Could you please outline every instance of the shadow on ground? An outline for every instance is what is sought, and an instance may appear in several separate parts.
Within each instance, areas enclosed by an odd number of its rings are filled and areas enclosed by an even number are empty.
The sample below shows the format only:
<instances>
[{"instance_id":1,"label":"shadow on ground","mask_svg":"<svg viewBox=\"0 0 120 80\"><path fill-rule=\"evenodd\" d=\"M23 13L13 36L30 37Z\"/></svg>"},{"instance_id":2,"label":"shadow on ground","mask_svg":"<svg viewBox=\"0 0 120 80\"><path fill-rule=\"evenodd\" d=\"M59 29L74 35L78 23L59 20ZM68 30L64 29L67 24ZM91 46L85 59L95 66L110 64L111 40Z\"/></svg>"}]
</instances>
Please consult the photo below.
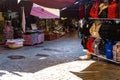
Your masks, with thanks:
<instances>
[{"instance_id":1,"label":"shadow on ground","mask_svg":"<svg viewBox=\"0 0 120 80\"><path fill-rule=\"evenodd\" d=\"M70 72L81 78L84 80L120 80L120 66L115 64L113 64L106 62L96 62L92 64L86 69L81 72Z\"/></svg>"}]
</instances>

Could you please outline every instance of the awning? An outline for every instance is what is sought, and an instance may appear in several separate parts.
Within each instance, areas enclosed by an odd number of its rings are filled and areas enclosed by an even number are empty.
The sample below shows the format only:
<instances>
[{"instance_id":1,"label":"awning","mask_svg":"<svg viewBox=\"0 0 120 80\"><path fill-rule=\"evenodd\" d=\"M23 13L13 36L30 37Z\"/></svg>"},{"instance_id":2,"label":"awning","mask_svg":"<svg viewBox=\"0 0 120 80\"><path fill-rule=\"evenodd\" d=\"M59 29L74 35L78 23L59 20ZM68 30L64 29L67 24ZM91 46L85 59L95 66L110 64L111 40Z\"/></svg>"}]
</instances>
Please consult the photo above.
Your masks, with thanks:
<instances>
[{"instance_id":1,"label":"awning","mask_svg":"<svg viewBox=\"0 0 120 80\"><path fill-rule=\"evenodd\" d=\"M46 7L59 9L65 7L72 5L76 0L27 0L30 1L39 5L45 6Z\"/></svg>"},{"instance_id":2,"label":"awning","mask_svg":"<svg viewBox=\"0 0 120 80\"><path fill-rule=\"evenodd\" d=\"M31 15L41 18L46 19L55 18L59 18L60 16L60 10L58 9L49 8L38 5L34 3L33 2L33 7L32 7L30 15Z\"/></svg>"}]
</instances>

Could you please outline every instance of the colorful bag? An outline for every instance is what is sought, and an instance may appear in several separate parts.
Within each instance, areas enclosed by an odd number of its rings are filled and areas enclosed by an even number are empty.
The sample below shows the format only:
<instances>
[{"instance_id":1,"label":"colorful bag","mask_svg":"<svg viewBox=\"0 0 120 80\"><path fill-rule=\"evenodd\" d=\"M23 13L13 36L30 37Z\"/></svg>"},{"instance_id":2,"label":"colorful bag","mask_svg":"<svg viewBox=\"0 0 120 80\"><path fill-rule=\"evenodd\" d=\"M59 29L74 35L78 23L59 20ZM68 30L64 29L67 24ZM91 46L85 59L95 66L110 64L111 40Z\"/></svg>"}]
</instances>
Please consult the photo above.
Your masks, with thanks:
<instances>
[{"instance_id":1,"label":"colorful bag","mask_svg":"<svg viewBox=\"0 0 120 80\"><path fill-rule=\"evenodd\" d=\"M118 10L118 5L116 1L112 1L108 7L108 18L117 18L117 12L118 14L117 8Z\"/></svg>"},{"instance_id":2,"label":"colorful bag","mask_svg":"<svg viewBox=\"0 0 120 80\"><path fill-rule=\"evenodd\" d=\"M93 42L95 38L91 36L90 36L86 44L86 48L87 47L89 52L94 52L92 48Z\"/></svg>"},{"instance_id":3,"label":"colorful bag","mask_svg":"<svg viewBox=\"0 0 120 80\"><path fill-rule=\"evenodd\" d=\"M112 54L114 42L112 41L108 41L105 46L105 54L107 59L113 59L113 52Z\"/></svg>"}]
</instances>

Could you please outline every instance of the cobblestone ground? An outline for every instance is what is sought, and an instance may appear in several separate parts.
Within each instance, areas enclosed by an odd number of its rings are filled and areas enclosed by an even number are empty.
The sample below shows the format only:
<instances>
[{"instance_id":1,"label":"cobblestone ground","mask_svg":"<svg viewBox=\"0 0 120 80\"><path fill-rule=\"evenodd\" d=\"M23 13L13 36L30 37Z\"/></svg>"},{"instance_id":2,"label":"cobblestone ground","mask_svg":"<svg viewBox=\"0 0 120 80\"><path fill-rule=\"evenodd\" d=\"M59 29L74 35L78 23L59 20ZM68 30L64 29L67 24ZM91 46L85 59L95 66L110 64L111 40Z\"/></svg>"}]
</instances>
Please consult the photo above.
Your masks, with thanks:
<instances>
[{"instance_id":1,"label":"cobblestone ground","mask_svg":"<svg viewBox=\"0 0 120 80\"><path fill-rule=\"evenodd\" d=\"M119 67L118 66L113 64L96 62L95 60L77 60L79 57L85 54L81 45L80 44L80 40L77 35L71 34L69 34L59 39L51 41L45 41L44 43L32 46L25 46L21 48L17 49L8 49L1 45L0 48L0 80L99 80L100 75L101 76L106 76L105 78L100 80L118 80L120 79L117 77L119 74L114 72L119 71ZM112 77L112 76L117 75L115 79L112 79L115 77ZM108 79L106 78L108 75L109 77ZM21 56L22 56L22 58L18 57ZM93 74L94 73L95 73L97 74ZM94 76L96 75L96 77ZM11 59L12 58L14 59ZM93 73L90 73L91 72ZM112 74L114 75L111 75Z\"/></svg>"}]
</instances>

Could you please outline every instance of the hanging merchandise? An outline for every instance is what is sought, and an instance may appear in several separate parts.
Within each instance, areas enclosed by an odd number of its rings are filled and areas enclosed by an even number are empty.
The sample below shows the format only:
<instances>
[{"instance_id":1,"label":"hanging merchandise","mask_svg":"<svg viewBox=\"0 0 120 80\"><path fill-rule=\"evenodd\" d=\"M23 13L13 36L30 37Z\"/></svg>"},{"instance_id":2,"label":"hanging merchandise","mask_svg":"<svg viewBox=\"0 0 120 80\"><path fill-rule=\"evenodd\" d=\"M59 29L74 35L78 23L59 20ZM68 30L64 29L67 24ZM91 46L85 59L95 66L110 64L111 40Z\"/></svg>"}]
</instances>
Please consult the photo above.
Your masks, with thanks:
<instances>
[{"instance_id":1,"label":"hanging merchandise","mask_svg":"<svg viewBox=\"0 0 120 80\"><path fill-rule=\"evenodd\" d=\"M90 29L91 30L89 30L91 35L96 38L100 38L100 37L99 33L98 33L101 26L102 25L100 21L95 21L92 25Z\"/></svg>"},{"instance_id":2,"label":"hanging merchandise","mask_svg":"<svg viewBox=\"0 0 120 80\"><path fill-rule=\"evenodd\" d=\"M93 42L92 48L93 48L94 53L98 55L99 53L100 55L98 47L100 43L101 38L100 40L100 38L96 38Z\"/></svg>"},{"instance_id":3,"label":"hanging merchandise","mask_svg":"<svg viewBox=\"0 0 120 80\"><path fill-rule=\"evenodd\" d=\"M88 38L88 40L86 44L86 46L89 52L94 52L92 48L93 42L95 38L91 36Z\"/></svg>"},{"instance_id":4,"label":"hanging merchandise","mask_svg":"<svg viewBox=\"0 0 120 80\"><path fill-rule=\"evenodd\" d=\"M107 18L108 10L108 3L106 2L104 2L100 4L99 7L99 18Z\"/></svg>"},{"instance_id":5,"label":"hanging merchandise","mask_svg":"<svg viewBox=\"0 0 120 80\"><path fill-rule=\"evenodd\" d=\"M111 59L112 61L113 57L113 53L112 53L114 42L112 41L108 41L105 46L105 54L107 59Z\"/></svg>"},{"instance_id":6,"label":"hanging merchandise","mask_svg":"<svg viewBox=\"0 0 120 80\"><path fill-rule=\"evenodd\" d=\"M79 19L83 19L85 14L85 5L84 4L80 4L79 7Z\"/></svg>"},{"instance_id":7,"label":"hanging merchandise","mask_svg":"<svg viewBox=\"0 0 120 80\"><path fill-rule=\"evenodd\" d=\"M108 18L117 18L118 10L117 12L118 6L118 5L116 1L117 0L114 0L109 4L108 9Z\"/></svg>"},{"instance_id":8,"label":"hanging merchandise","mask_svg":"<svg viewBox=\"0 0 120 80\"><path fill-rule=\"evenodd\" d=\"M120 42L117 42L113 47L113 60L119 62L120 62Z\"/></svg>"},{"instance_id":9,"label":"hanging merchandise","mask_svg":"<svg viewBox=\"0 0 120 80\"><path fill-rule=\"evenodd\" d=\"M91 8L90 12L90 16L93 18L98 18L98 13L99 9L100 1L96 0L98 1L94 2L93 6Z\"/></svg>"}]
</instances>

